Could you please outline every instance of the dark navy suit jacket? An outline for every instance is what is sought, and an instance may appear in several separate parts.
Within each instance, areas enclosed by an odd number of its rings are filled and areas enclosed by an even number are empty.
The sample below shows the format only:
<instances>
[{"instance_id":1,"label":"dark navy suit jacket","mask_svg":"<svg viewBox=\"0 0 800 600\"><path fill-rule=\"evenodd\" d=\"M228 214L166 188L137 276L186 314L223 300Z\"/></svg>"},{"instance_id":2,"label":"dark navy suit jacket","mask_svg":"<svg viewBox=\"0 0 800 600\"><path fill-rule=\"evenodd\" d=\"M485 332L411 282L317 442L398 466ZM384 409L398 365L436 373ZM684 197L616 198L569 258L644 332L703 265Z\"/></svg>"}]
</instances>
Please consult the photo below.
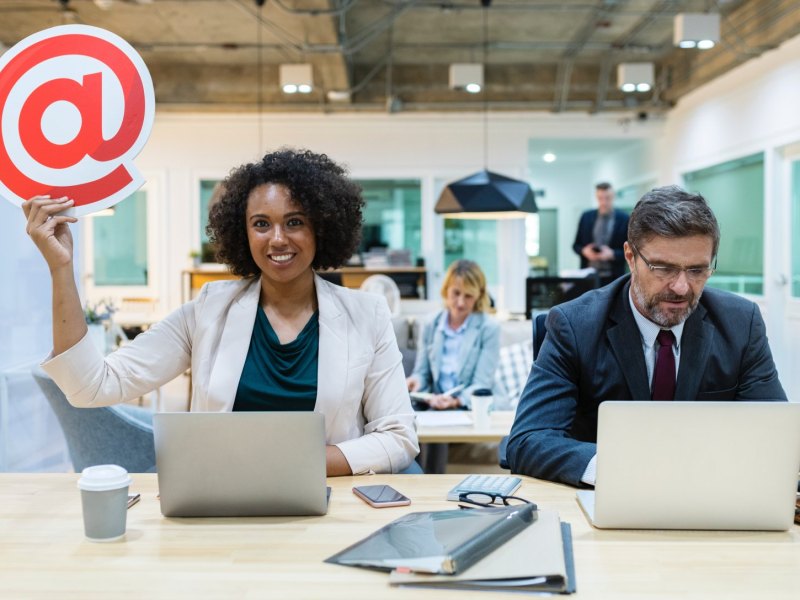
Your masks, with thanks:
<instances>
[{"instance_id":1,"label":"dark navy suit jacket","mask_svg":"<svg viewBox=\"0 0 800 600\"><path fill-rule=\"evenodd\" d=\"M635 322L629 300L630 276L625 276L602 288L587 293L575 300L552 308L546 321L547 333L520 400L507 447L507 459L513 472L566 483L577 486L591 458L596 454L598 404L605 400L645 400L651 397L640 332ZM757 305L731 293L705 288L697 308L684 324L675 398L682 400L787 400L779 381L766 336L765 325Z\"/></svg>"},{"instance_id":2,"label":"dark navy suit jacket","mask_svg":"<svg viewBox=\"0 0 800 600\"><path fill-rule=\"evenodd\" d=\"M629 217L624 211L614 209L614 223L611 238L608 245L614 252L615 257L612 264L612 279L616 279L625 273L625 261L623 247L624 243L627 239L627 232ZM585 211L581 217L573 246L574 251L580 256L581 268L589 267L589 263L581 253L582 249L588 244L592 243L594 238L593 233L594 226L598 213L598 209Z\"/></svg>"}]
</instances>

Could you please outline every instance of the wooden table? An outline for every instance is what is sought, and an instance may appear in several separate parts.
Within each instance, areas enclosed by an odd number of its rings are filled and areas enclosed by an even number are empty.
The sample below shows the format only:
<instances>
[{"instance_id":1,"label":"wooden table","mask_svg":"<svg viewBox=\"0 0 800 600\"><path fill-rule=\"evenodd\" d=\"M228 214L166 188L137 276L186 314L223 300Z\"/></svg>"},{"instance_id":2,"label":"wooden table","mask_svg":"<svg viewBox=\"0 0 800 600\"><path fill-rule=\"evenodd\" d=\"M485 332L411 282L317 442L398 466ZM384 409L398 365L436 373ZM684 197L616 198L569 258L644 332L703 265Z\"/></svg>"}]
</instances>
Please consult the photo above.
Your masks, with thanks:
<instances>
[{"instance_id":1,"label":"wooden table","mask_svg":"<svg viewBox=\"0 0 800 600\"><path fill-rule=\"evenodd\" d=\"M90 543L83 538L80 498L74 474L0 474L0 598L9 598L234 598L417 599L514 598L505 594L468 594L463 591L390 588L384 573L322 563L323 559L409 511L454 508L444 498L446 491L462 479L460 475L406 475L338 478L328 480L333 489L328 516L318 517L170 519L161 516L156 495L156 475L135 475L132 490L142 493L142 500L129 510L126 541L106 544ZM800 526L784 532L602 531L588 525L575 500L574 488L526 478L518 494L558 513L572 525L578 589L575 599L602 599L795 600L800 596ZM411 507L372 509L349 492L353 485L388 483L412 498Z\"/></svg>"},{"instance_id":2,"label":"wooden table","mask_svg":"<svg viewBox=\"0 0 800 600\"><path fill-rule=\"evenodd\" d=\"M498 442L509 433L514 419L515 411L493 411L490 416L491 421L488 429L482 430L476 429L471 425L439 426L429 426L422 424L418 424L418 436L420 443L467 443ZM425 410L425 413L416 413L420 415L430 412Z\"/></svg>"}]
</instances>

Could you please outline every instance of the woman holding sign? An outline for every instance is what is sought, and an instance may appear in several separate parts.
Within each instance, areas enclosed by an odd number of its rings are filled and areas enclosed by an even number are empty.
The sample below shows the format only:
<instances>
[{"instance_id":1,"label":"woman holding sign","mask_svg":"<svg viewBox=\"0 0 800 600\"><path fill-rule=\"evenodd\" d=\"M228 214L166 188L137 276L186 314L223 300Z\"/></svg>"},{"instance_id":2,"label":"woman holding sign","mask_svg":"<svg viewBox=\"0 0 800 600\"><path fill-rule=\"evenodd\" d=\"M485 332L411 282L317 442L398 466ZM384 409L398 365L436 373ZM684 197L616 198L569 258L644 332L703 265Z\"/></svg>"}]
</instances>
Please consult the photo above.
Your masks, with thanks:
<instances>
[{"instance_id":1,"label":"woman holding sign","mask_svg":"<svg viewBox=\"0 0 800 600\"><path fill-rule=\"evenodd\" d=\"M73 272L73 244L68 225L77 219L59 214L74 203L71 199L36 197L22 205L28 220L27 231L45 257L53 279L54 355L42 365L76 407L103 406L130 400L159 387L191 367L192 376L191 411L315 410L325 417L328 476L402 471L419 452L413 414L404 382L401 355L397 347L385 299L333 285L318 277L313 270L341 267L357 248L361 227L363 202L359 187L347 178L344 170L324 155L303 151L283 150L266 155L260 162L240 166L223 182L224 194L211 211L208 230L220 258L240 280L207 283L195 298L112 354L103 357L89 340Z\"/></svg>"}]
</instances>

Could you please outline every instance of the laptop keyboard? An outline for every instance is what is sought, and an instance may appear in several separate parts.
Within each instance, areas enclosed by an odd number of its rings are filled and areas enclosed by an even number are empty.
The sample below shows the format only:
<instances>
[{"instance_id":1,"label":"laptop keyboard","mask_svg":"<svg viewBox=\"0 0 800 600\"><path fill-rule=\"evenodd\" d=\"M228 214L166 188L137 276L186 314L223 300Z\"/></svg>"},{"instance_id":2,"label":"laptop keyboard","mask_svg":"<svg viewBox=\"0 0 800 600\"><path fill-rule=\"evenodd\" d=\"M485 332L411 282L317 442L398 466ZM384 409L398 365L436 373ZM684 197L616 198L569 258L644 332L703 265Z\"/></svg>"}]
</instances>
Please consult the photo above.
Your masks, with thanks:
<instances>
[{"instance_id":1,"label":"laptop keyboard","mask_svg":"<svg viewBox=\"0 0 800 600\"><path fill-rule=\"evenodd\" d=\"M466 492L479 492L497 494L508 496L521 486L521 479L518 477L498 475L475 475L468 476L448 492L447 496L447 500L452 501L458 501L459 495Z\"/></svg>"}]
</instances>

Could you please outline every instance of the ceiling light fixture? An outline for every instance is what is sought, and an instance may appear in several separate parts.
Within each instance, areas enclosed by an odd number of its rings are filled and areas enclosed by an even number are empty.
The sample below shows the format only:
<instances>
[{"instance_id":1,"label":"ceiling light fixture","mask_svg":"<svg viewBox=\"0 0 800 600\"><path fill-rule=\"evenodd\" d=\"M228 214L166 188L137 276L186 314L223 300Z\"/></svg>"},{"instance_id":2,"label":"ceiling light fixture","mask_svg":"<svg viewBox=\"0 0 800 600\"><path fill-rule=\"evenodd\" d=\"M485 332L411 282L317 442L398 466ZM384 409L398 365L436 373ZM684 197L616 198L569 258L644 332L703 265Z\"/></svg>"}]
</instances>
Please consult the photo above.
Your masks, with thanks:
<instances>
[{"instance_id":1,"label":"ceiling light fixture","mask_svg":"<svg viewBox=\"0 0 800 600\"><path fill-rule=\"evenodd\" d=\"M674 16L673 44L681 48L711 49L720 41L720 15L716 13L681 13Z\"/></svg>"},{"instance_id":2,"label":"ceiling light fixture","mask_svg":"<svg viewBox=\"0 0 800 600\"><path fill-rule=\"evenodd\" d=\"M655 80L654 69L654 64L651 62L642 62L638 63L622 63L617 66L617 85L624 93L641 92L647 92L651 90Z\"/></svg>"},{"instance_id":3,"label":"ceiling light fixture","mask_svg":"<svg viewBox=\"0 0 800 600\"><path fill-rule=\"evenodd\" d=\"M480 83L483 89L484 169L478 172L448 184L442 191L434 209L437 214L441 214L448 218L475 219L495 219L524 218L527 214L537 212L534 194L528 183L514 179L489 171L487 167L488 147L488 93L483 83L483 65L476 65L480 67ZM483 29L484 65L488 58L488 10L491 0L480 0L483 7ZM453 71L455 64L451 66L451 88L453 80Z\"/></svg>"},{"instance_id":4,"label":"ceiling light fixture","mask_svg":"<svg viewBox=\"0 0 800 600\"><path fill-rule=\"evenodd\" d=\"M484 68L482 64L478 63L452 63L449 69L449 88L456 90L464 90L470 93L479 93L483 87L484 77Z\"/></svg>"},{"instance_id":5,"label":"ceiling light fixture","mask_svg":"<svg viewBox=\"0 0 800 600\"><path fill-rule=\"evenodd\" d=\"M279 67L279 75L281 88L285 94L292 94L296 93L307 94L311 92L313 88L313 76L312 65L308 63L300 64L281 64Z\"/></svg>"},{"instance_id":6,"label":"ceiling light fixture","mask_svg":"<svg viewBox=\"0 0 800 600\"><path fill-rule=\"evenodd\" d=\"M555 154L551 152L545 152L547 153L543 154L542 159L544 162L549 163L555 162L557 158Z\"/></svg>"}]
</instances>

